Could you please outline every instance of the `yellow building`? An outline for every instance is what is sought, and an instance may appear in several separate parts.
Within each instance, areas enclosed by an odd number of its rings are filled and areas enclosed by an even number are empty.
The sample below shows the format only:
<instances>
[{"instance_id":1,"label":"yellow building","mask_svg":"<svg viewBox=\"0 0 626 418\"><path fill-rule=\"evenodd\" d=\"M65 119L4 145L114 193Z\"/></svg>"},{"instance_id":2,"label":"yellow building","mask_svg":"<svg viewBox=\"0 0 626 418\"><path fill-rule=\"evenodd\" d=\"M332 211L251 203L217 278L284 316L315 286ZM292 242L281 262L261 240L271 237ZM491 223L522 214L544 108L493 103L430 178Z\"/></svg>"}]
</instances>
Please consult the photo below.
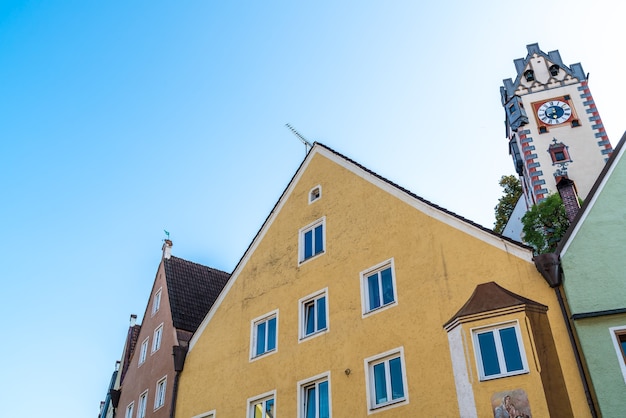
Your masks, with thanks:
<instances>
[{"instance_id":1,"label":"yellow building","mask_svg":"<svg viewBox=\"0 0 626 418\"><path fill-rule=\"evenodd\" d=\"M495 234L412 194L323 145L315 144L235 269L228 284L193 337L180 381L176 417L290 417L412 417L483 417L516 415L533 417L590 416L576 362L556 296L534 267L531 249Z\"/></svg>"}]
</instances>

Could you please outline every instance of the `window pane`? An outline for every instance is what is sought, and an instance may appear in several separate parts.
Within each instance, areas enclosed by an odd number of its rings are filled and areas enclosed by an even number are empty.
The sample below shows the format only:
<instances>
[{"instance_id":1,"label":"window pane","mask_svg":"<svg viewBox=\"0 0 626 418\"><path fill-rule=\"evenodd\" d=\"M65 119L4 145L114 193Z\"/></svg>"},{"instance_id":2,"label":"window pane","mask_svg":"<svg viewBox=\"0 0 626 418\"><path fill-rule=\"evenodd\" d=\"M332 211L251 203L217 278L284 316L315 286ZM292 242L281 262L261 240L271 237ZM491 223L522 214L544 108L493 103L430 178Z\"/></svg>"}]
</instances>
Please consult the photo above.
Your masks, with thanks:
<instances>
[{"instance_id":1,"label":"window pane","mask_svg":"<svg viewBox=\"0 0 626 418\"><path fill-rule=\"evenodd\" d=\"M314 308L315 310L314 302L309 302L305 307L305 331L306 335L312 334L315 330L314 324L315 320L314 315Z\"/></svg>"},{"instance_id":2,"label":"window pane","mask_svg":"<svg viewBox=\"0 0 626 418\"><path fill-rule=\"evenodd\" d=\"M276 345L276 317L272 318L268 321L268 334L267 351L269 351L275 349Z\"/></svg>"},{"instance_id":3,"label":"window pane","mask_svg":"<svg viewBox=\"0 0 626 418\"><path fill-rule=\"evenodd\" d=\"M259 403L254 405L254 418L264 418L263 415L263 407L262 403Z\"/></svg>"},{"instance_id":4,"label":"window pane","mask_svg":"<svg viewBox=\"0 0 626 418\"><path fill-rule=\"evenodd\" d=\"M620 344L622 352L622 353L626 358L626 338L620 338Z\"/></svg>"},{"instance_id":5,"label":"window pane","mask_svg":"<svg viewBox=\"0 0 626 418\"><path fill-rule=\"evenodd\" d=\"M266 408L265 410L266 414L265 418L274 418L275 415L274 410L274 399L268 399L266 403Z\"/></svg>"},{"instance_id":6,"label":"window pane","mask_svg":"<svg viewBox=\"0 0 626 418\"><path fill-rule=\"evenodd\" d=\"M500 367L498 361L496 349L493 332L487 332L478 334L478 338L483 366L485 376L500 374Z\"/></svg>"},{"instance_id":7,"label":"window pane","mask_svg":"<svg viewBox=\"0 0 626 418\"><path fill-rule=\"evenodd\" d=\"M380 272L381 276L383 295L383 304L387 304L393 302L394 300L393 284L392 277L391 268L388 268Z\"/></svg>"},{"instance_id":8,"label":"window pane","mask_svg":"<svg viewBox=\"0 0 626 418\"><path fill-rule=\"evenodd\" d=\"M320 225L314 229L315 233L315 240L314 238L315 244L315 254L320 254L323 250L323 227L324 226Z\"/></svg>"},{"instance_id":9,"label":"window pane","mask_svg":"<svg viewBox=\"0 0 626 418\"><path fill-rule=\"evenodd\" d=\"M380 363L373 367L374 374L375 396L376 400L376 404L384 403L388 400L387 395L387 391L385 373L385 363Z\"/></svg>"},{"instance_id":10,"label":"window pane","mask_svg":"<svg viewBox=\"0 0 626 418\"><path fill-rule=\"evenodd\" d=\"M330 418L330 412L328 394L328 381L320 382L318 386L319 396L319 418Z\"/></svg>"},{"instance_id":11,"label":"window pane","mask_svg":"<svg viewBox=\"0 0 626 418\"><path fill-rule=\"evenodd\" d=\"M306 389L306 403L305 408L306 418L316 418L315 397L315 386L312 386Z\"/></svg>"},{"instance_id":12,"label":"window pane","mask_svg":"<svg viewBox=\"0 0 626 418\"><path fill-rule=\"evenodd\" d=\"M313 254L313 235L312 231L306 231L304 235L304 259L310 258Z\"/></svg>"},{"instance_id":13,"label":"window pane","mask_svg":"<svg viewBox=\"0 0 626 418\"><path fill-rule=\"evenodd\" d=\"M367 277L368 283L369 308L371 310L376 308L380 306L380 295L378 281L378 273L372 275Z\"/></svg>"},{"instance_id":14,"label":"window pane","mask_svg":"<svg viewBox=\"0 0 626 418\"><path fill-rule=\"evenodd\" d=\"M317 330L321 330L326 329L326 310L325 297L322 297L317 300Z\"/></svg>"},{"instance_id":15,"label":"window pane","mask_svg":"<svg viewBox=\"0 0 626 418\"><path fill-rule=\"evenodd\" d=\"M392 399L404 398L404 392L402 374L402 367L401 360L400 357L389 360L389 366L391 378Z\"/></svg>"},{"instance_id":16,"label":"window pane","mask_svg":"<svg viewBox=\"0 0 626 418\"><path fill-rule=\"evenodd\" d=\"M261 354L265 352L265 332L266 324L267 323L263 322L257 325L257 332L256 351L256 355Z\"/></svg>"},{"instance_id":17,"label":"window pane","mask_svg":"<svg viewBox=\"0 0 626 418\"><path fill-rule=\"evenodd\" d=\"M507 371L509 372L523 370L523 365L519 349L516 332L514 327L510 327L499 330L500 337L503 349Z\"/></svg>"}]
</instances>

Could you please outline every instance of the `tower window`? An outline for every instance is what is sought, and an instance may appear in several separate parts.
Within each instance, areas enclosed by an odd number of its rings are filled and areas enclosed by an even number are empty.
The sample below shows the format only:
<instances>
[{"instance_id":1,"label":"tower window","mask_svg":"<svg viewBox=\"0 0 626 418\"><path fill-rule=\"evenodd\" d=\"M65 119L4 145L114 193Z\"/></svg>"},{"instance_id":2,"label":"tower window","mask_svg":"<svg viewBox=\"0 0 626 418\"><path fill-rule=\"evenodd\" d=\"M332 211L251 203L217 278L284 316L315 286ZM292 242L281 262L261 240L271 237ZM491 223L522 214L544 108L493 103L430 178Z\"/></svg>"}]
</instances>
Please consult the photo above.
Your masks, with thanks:
<instances>
[{"instance_id":1,"label":"tower window","mask_svg":"<svg viewBox=\"0 0 626 418\"><path fill-rule=\"evenodd\" d=\"M539 132L540 134L545 133L547 132L547 128L544 126L540 126L539 128Z\"/></svg>"},{"instance_id":2,"label":"tower window","mask_svg":"<svg viewBox=\"0 0 626 418\"><path fill-rule=\"evenodd\" d=\"M551 156L553 164L558 164L571 161L568 151L568 147L561 143L556 143L556 139L553 139L554 143L550 145L548 151Z\"/></svg>"},{"instance_id":3,"label":"tower window","mask_svg":"<svg viewBox=\"0 0 626 418\"><path fill-rule=\"evenodd\" d=\"M534 81L535 79L534 75L534 71L529 69L530 70L528 70L524 72L524 76L527 81Z\"/></svg>"},{"instance_id":4,"label":"tower window","mask_svg":"<svg viewBox=\"0 0 626 418\"><path fill-rule=\"evenodd\" d=\"M576 127L580 126L580 123L578 119L574 119L573 121L572 119L571 125L572 127Z\"/></svg>"},{"instance_id":5,"label":"tower window","mask_svg":"<svg viewBox=\"0 0 626 418\"><path fill-rule=\"evenodd\" d=\"M553 76L557 76L559 72L560 68L558 65L554 64L555 65L550 66L549 70L552 77Z\"/></svg>"}]
</instances>

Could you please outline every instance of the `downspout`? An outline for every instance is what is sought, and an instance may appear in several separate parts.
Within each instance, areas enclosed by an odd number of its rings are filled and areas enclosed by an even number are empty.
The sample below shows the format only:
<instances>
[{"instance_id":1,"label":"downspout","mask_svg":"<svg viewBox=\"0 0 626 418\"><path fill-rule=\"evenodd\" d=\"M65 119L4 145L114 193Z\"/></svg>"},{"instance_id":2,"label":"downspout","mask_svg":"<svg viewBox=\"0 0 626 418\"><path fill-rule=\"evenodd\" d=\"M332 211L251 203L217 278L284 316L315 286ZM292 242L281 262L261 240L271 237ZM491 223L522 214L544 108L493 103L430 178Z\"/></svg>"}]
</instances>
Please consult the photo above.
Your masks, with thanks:
<instances>
[{"instance_id":1,"label":"downspout","mask_svg":"<svg viewBox=\"0 0 626 418\"><path fill-rule=\"evenodd\" d=\"M173 346L173 353L175 376L174 375L173 391L172 400L170 408L170 418L174 418L175 416L176 407L178 390L180 375L183 369L186 356L187 352L187 347L181 346Z\"/></svg>"},{"instance_id":2,"label":"downspout","mask_svg":"<svg viewBox=\"0 0 626 418\"><path fill-rule=\"evenodd\" d=\"M561 293L561 288L563 276L560 263L559 255L555 253L548 253L535 256L533 260L537 269L542 275L549 285L554 288L565 323L571 345L573 349L578 369L583 386L586 398L592 417L597 418L599 417L594 404L586 374L584 370L580 352L575 340L574 333L570 319L568 315L564 299Z\"/></svg>"}]
</instances>

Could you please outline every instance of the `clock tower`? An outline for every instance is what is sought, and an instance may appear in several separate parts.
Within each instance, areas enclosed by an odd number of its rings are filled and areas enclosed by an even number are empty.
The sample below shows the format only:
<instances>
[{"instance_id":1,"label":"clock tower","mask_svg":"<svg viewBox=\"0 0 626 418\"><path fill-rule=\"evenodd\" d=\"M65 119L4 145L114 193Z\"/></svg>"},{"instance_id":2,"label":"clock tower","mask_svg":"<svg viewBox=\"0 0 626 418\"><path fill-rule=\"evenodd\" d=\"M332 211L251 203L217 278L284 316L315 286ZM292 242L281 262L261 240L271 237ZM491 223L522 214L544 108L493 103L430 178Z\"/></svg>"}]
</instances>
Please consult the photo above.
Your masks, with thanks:
<instances>
[{"instance_id":1,"label":"clock tower","mask_svg":"<svg viewBox=\"0 0 626 418\"><path fill-rule=\"evenodd\" d=\"M581 64L564 65L558 51L544 53L536 43L527 46L527 57L514 60L517 73L515 80L506 79L500 89L502 102L505 112L506 135L509 142L509 151L522 185L526 209L541 201L549 195L567 187L582 199L586 197L613 150L588 86L588 76L583 71Z\"/></svg>"}]
</instances>

